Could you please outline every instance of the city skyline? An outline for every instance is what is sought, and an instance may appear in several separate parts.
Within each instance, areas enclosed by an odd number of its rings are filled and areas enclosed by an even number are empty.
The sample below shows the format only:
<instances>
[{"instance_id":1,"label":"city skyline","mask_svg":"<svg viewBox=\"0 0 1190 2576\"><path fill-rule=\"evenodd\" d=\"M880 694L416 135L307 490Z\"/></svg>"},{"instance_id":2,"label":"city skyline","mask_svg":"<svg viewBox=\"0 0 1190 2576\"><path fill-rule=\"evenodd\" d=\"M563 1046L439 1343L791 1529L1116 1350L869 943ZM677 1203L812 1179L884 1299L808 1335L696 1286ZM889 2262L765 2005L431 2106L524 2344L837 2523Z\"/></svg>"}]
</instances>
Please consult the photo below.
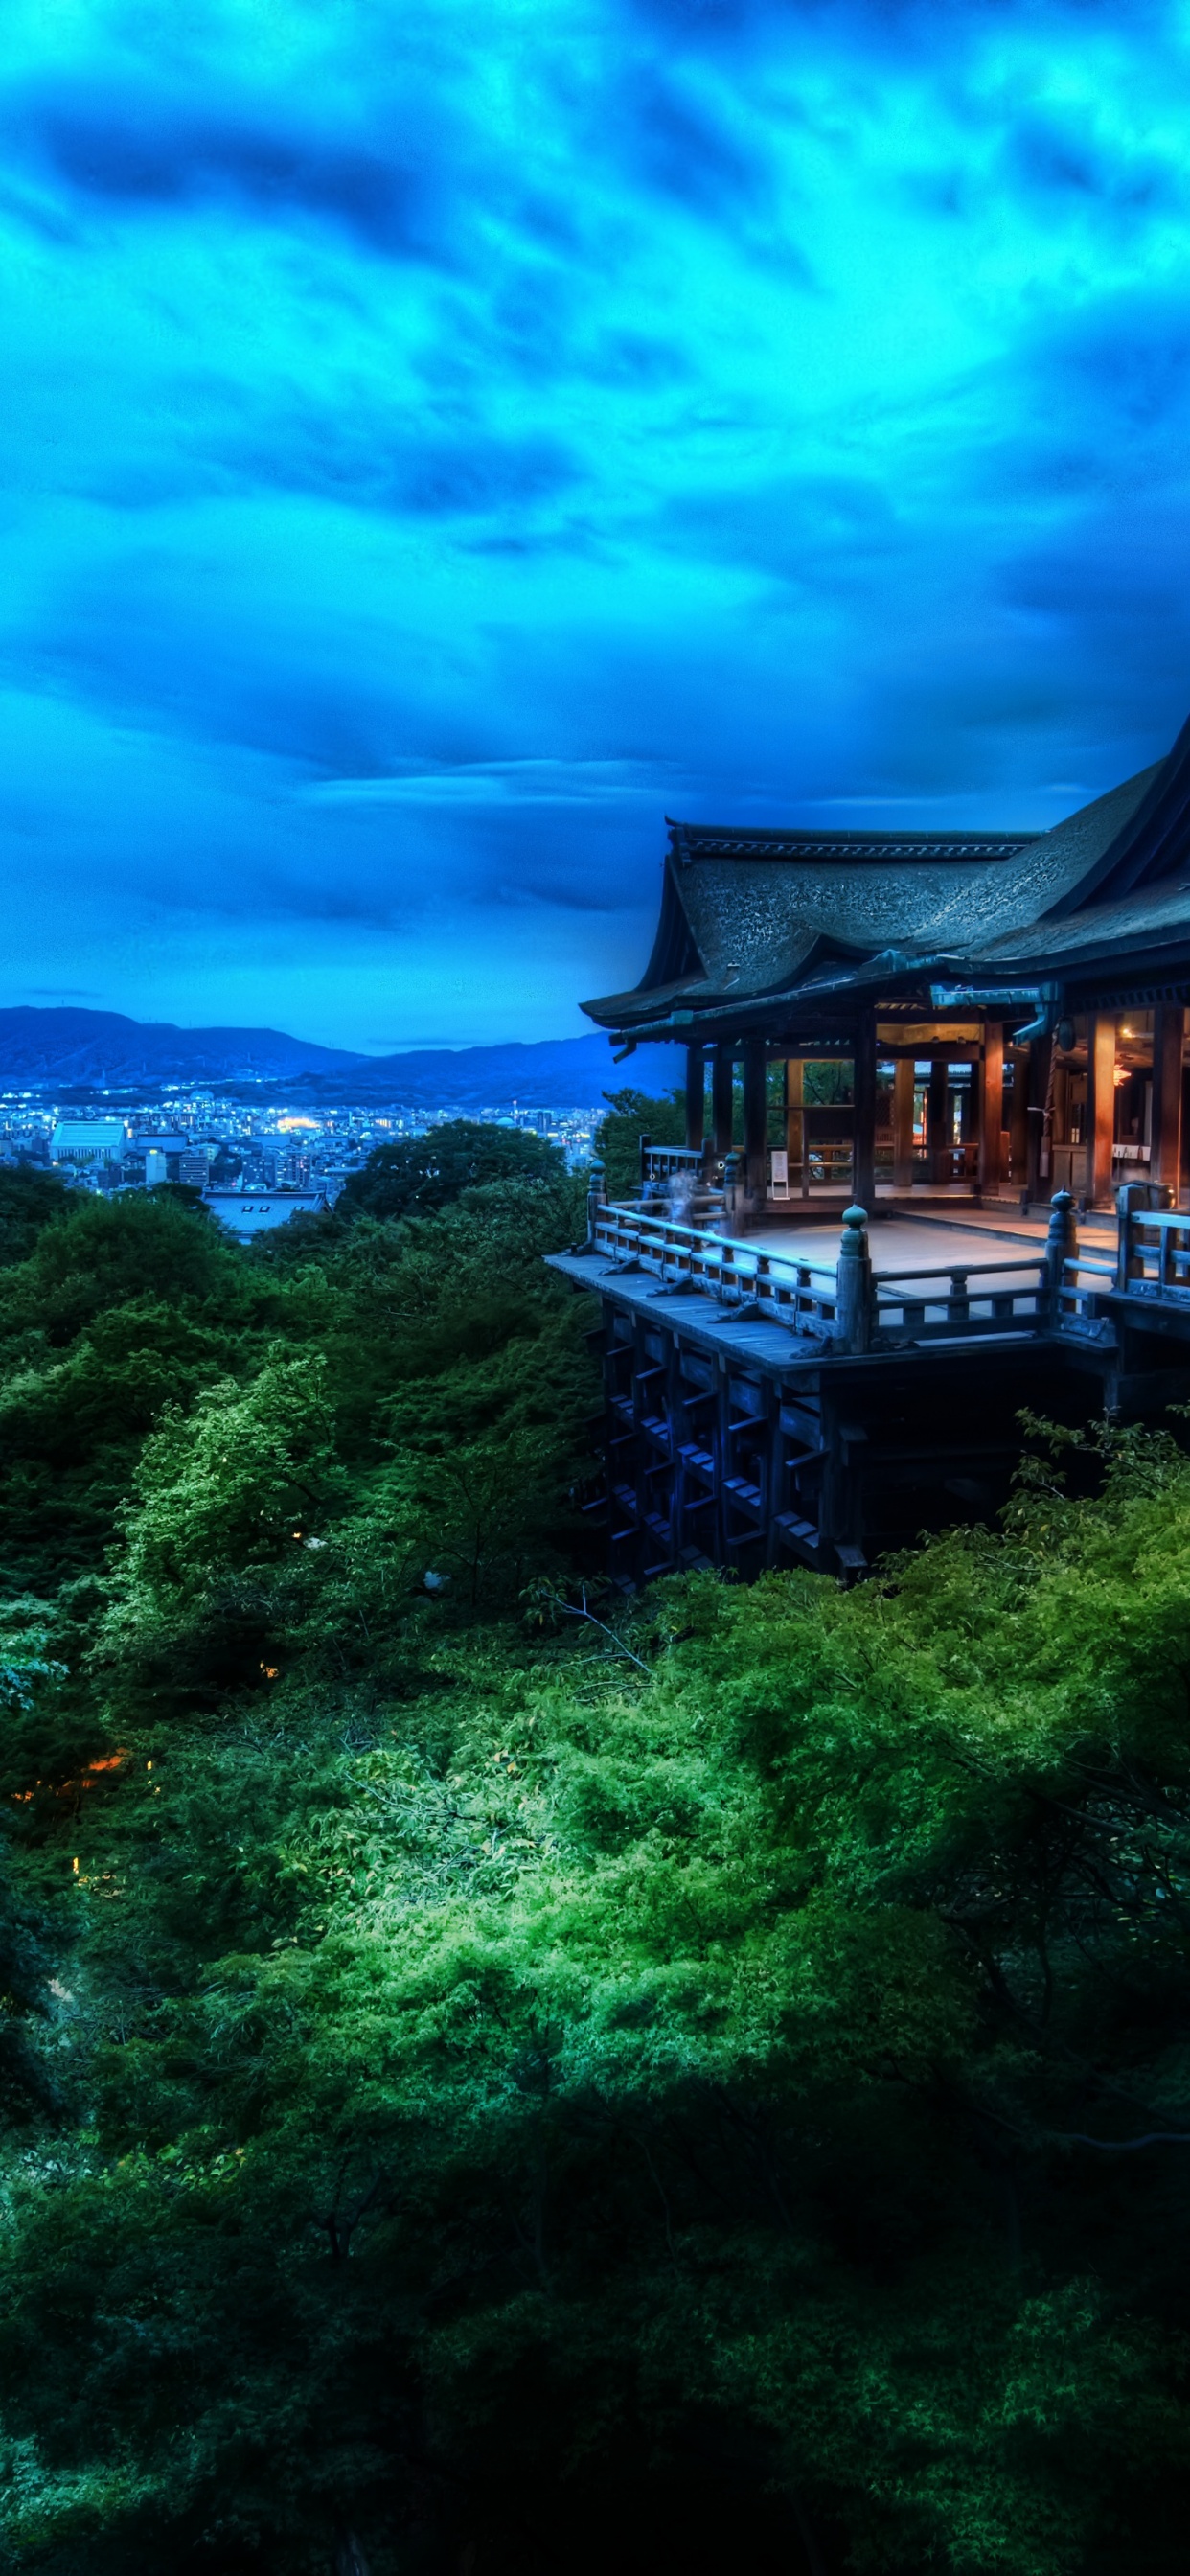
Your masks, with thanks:
<instances>
[{"instance_id":1,"label":"city skyline","mask_svg":"<svg viewBox=\"0 0 1190 2576\"><path fill-rule=\"evenodd\" d=\"M8 380L3 802L7 929L3 1006L71 1002L185 1024L269 1024L360 1053L581 1035L580 999L634 981L645 964L670 812L711 821L1043 827L1166 751L1187 711L1188 25L1174 6L802 4L741 0L500 0L481 22L449 0L411 19L388 0L267 12L205 0L177 13L104 0L78 11L13 0L1 90Z\"/></svg>"}]
</instances>

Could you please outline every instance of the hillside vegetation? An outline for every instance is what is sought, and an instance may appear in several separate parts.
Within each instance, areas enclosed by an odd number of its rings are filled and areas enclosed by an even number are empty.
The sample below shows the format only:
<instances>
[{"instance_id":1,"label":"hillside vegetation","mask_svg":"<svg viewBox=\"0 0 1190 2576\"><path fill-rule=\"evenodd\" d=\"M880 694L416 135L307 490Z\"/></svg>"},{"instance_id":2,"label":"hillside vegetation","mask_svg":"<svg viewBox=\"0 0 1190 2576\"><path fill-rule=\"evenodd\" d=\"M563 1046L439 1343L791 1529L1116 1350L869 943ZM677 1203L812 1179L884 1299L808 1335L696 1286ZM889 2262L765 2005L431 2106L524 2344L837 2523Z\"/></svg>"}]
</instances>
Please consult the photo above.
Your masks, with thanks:
<instances>
[{"instance_id":1,"label":"hillside vegetation","mask_svg":"<svg viewBox=\"0 0 1190 2576\"><path fill-rule=\"evenodd\" d=\"M1185 2276L1190 2139L1190 1466L1172 1435L1106 1434L1088 1449L1036 1426L1004 1526L938 1537L849 1593L811 1574L676 1578L628 1604L602 1590L581 1492L598 1383L584 1337L597 1318L540 1261L582 1231L582 1190L544 1146L518 1170L471 1178L460 1148L453 1197L383 1164L347 1211L242 1251L168 1193L83 1203L0 1177L0 1697L4 1718L0 2567L61 2575L648 2576L773 2565L799 2576L1164 2576L1182 2565L1190 2427Z\"/></svg>"}]
</instances>

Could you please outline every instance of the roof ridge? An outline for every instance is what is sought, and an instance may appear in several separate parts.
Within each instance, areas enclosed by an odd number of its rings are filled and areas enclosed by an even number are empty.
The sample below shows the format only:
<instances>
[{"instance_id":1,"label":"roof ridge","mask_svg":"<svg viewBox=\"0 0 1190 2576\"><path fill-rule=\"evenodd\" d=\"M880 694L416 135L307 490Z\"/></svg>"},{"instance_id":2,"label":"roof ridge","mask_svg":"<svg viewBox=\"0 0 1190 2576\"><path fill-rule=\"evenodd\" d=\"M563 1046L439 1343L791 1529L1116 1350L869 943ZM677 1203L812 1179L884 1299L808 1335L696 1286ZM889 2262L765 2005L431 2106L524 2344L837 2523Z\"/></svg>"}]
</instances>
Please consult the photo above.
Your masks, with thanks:
<instances>
[{"instance_id":1,"label":"roof ridge","mask_svg":"<svg viewBox=\"0 0 1190 2576\"><path fill-rule=\"evenodd\" d=\"M980 859L1011 856L1046 836L1039 830L916 829L737 826L690 824L667 817L672 850L684 865L700 855L723 857L762 855L795 859L868 858L933 859L968 856Z\"/></svg>"}]
</instances>

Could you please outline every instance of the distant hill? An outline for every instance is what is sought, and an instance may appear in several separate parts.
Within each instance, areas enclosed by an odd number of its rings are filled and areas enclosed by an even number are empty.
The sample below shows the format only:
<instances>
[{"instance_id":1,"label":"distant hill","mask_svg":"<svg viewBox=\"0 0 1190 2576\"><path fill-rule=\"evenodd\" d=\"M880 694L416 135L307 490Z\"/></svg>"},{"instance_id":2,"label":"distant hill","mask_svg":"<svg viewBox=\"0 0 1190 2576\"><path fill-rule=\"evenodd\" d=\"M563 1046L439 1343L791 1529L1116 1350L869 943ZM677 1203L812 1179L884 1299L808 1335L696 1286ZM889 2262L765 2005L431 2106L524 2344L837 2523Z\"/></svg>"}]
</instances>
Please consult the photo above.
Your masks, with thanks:
<instances>
[{"instance_id":1,"label":"distant hill","mask_svg":"<svg viewBox=\"0 0 1190 2576\"><path fill-rule=\"evenodd\" d=\"M22 1007L0 1010L0 1080L120 1085L145 1080L152 1082L290 1078L304 1071L332 1073L364 1060L347 1051L320 1047L269 1029L202 1028L184 1029L169 1023L143 1024L121 1014L69 1007L43 1008Z\"/></svg>"},{"instance_id":2,"label":"distant hill","mask_svg":"<svg viewBox=\"0 0 1190 2576\"><path fill-rule=\"evenodd\" d=\"M569 1040L512 1043L452 1051L424 1050L369 1060L365 1069L369 1091L382 1084L393 1097L415 1106L457 1105L461 1110L509 1106L513 1101L529 1107L594 1107L606 1092L631 1085L651 1093L669 1090L684 1078L684 1055L678 1047L650 1046L617 1066L609 1040L594 1034Z\"/></svg>"},{"instance_id":3,"label":"distant hill","mask_svg":"<svg viewBox=\"0 0 1190 2576\"><path fill-rule=\"evenodd\" d=\"M671 1089L683 1076L681 1049L649 1046L617 1066L610 1042L598 1033L569 1040L515 1043L458 1050L417 1050L378 1058L320 1046L268 1029L186 1029L167 1023L143 1024L121 1014L76 1008L0 1008L0 1083L121 1089L193 1082L229 1090L279 1082L325 1100L386 1098L416 1108L455 1107L461 1111L510 1106L577 1108L598 1106L605 1092L629 1085L652 1093Z\"/></svg>"}]
</instances>

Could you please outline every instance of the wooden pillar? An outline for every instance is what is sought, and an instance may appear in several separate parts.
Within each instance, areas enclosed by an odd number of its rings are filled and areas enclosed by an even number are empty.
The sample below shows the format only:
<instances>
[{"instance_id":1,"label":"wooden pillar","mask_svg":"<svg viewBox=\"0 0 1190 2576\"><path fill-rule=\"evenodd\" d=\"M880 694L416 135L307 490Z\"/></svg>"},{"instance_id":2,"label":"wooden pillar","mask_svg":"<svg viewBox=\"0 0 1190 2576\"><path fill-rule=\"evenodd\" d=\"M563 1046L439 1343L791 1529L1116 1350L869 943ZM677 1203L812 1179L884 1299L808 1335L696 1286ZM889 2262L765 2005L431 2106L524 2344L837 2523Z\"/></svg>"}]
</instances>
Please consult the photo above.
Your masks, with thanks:
<instances>
[{"instance_id":1,"label":"wooden pillar","mask_svg":"<svg viewBox=\"0 0 1190 2576\"><path fill-rule=\"evenodd\" d=\"M1029 1154L1029 1120L1028 1113L1030 1049L1027 1043L1013 1049L1013 1077L1011 1093L1010 1168L1013 1189L1025 1189L1028 1184Z\"/></svg>"},{"instance_id":2,"label":"wooden pillar","mask_svg":"<svg viewBox=\"0 0 1190 2576\"><path fill-rule=\"evenodd\" d=\"M1177 1202L1181 1179L1182 1072L1185 1013L1181 1006L1161 1005L1153 1013L1153 1092L1150 1179L1171 1185Z\"/></svg>"},{"instance_id":3,"label":"wooden pillar","mask_svg":"<svg viewBox=\"0 0 1190 2576\"><path fill-rule=\"evenodd\" d=\"M1030 1199L1050 1200L1055 1186L1052 1176L1052 1135L1046 1112L1052 1108L1051 1074L1055 1041L1047 1036L1031 1043L1028 1088L1028 1189Z\"/></svg>"},{"instance_id":4,"label":"wooden pillar","mask_svg":"<svg viewBox=\"0 0 1190 2576\"><path fill-rule=\"evenodd\" d=\"M734 1072L733 1050L730 1044L720 1042L715 1045L712 1076L712 1102L715 1152L718 1157L726 1156L733 1144L734 1096L733 1092Z\"/></svg>"},{"instance_id":5,"label":"wooden pillar","mask_svg":"<svg viewBox=\"0 0 1190 2576\"><path fill-rule=\"evenodd\" d=\"M1071 1176L1072 1164L1069 1158L1057 1159L1057 1149L1070 1145L1072 1120L1071 1098L1072 1070L1054 1047L1050 1079L1050 1096L1051 1192L1060 1186L1064 1187ZM1090 1136L1092 1075L1088 1067L1087 1092L1083 1115L1083 1141L1085 1150Z\"/></svg>"},{"instance_id":6,"label":"wooden pillar","mask_svg":"<svg viewBox=\"0 0 1190 2576\"><path fill-rule=\"evenodd\" d=\"M915 1062L909 1058L901 1058L896 1061L894 1073L893 1112L894 1186L899 1190L910 1190L914 1177L914 1147L913 1128L915 1089Z\"/></svg>"},{"instance_id":7,"label":"wooden pillar","mask_svg":"<svg viewBox=\"0 0 1190 2576\"><path fill-rule=\"evenodd\" d=\"M950 1138L947 1129L948 1063L936 1057L931 1060L929 1084L927 1130L930 1181L935 1186L946 1186L951 1176Z\"/></svg>"},{"instance_id":8,"label":"wooden pillar","mask_svg":"<svg viewBox=\"0 0 1190 2576\"><path fill-rule=\"evenodd\" d=\"M802 1058L788 1058L785 1065L785 1105L786 1145L791 1189L796 1171L800 1180L804 1154L804 1067Z\"/></svg>"},{"instance_id":9,"label":"wooden pillar","mask_svg":"<svg viewBox=\"0 0 1190 2576\"><path fill-rule=\"evenodd\" d=\"M853 1066L853 1089L854 1099L852 1192L855 1203L871 1212L875 1199L876 1049L876 1021L874 1008L870 1007L861 1012L855 1035Z\"/></svg>"},{"instance_id":10,"label":"wooden pillar","mask_svg":"<svg viewBox=\"0 0 1190 2576\"><path fill-rule=\"evenodd\" d=\"M744 1140L747 1196L761 1205L767 1199L768 1179L767 1087L767 1047L763 1038L748 1038L744 1044Z\"/></svg>"},{"instance_id":11,"label":"wooden pillar","mask_svg":"<svg viewBox=\"0 0 1190 2576\"><path fill-rule=\"evenodd\" d=\"M1098 1013L1090 1015L1088 1026L1088 1064L1086 1189L1089 1205L1109 1205L1112 1191L1115 1106L1116 1022L1113 1015Z\"/></svg>"},{"instance_id":12,"label":"wooden pillar","mask_svg":"<svg viewBox=\"0 0 1190 2576\"><path fill-rule=\"evenodd\" d=\"M1002 1172L1003 1076L1004 1063L1003 1022L992 1020L985 1022L982 1064L975 1069L979 1085L978 1126L979 1151L978 1184L982 1195L998 1195Z\"/></svg>"},{"instance_id":13,"label":"wooden pillar","mask_svg":"<svg viewBox=\"0 0 1190 2576\"><path fill-rule=\"evenodd\" d=\"M685 1140L687 1149L700 1151L704 1141L705 1101L704 1061L702 1048L691 1046L686 1049L685 1110Z\"/></svg>"}]
</instances>

